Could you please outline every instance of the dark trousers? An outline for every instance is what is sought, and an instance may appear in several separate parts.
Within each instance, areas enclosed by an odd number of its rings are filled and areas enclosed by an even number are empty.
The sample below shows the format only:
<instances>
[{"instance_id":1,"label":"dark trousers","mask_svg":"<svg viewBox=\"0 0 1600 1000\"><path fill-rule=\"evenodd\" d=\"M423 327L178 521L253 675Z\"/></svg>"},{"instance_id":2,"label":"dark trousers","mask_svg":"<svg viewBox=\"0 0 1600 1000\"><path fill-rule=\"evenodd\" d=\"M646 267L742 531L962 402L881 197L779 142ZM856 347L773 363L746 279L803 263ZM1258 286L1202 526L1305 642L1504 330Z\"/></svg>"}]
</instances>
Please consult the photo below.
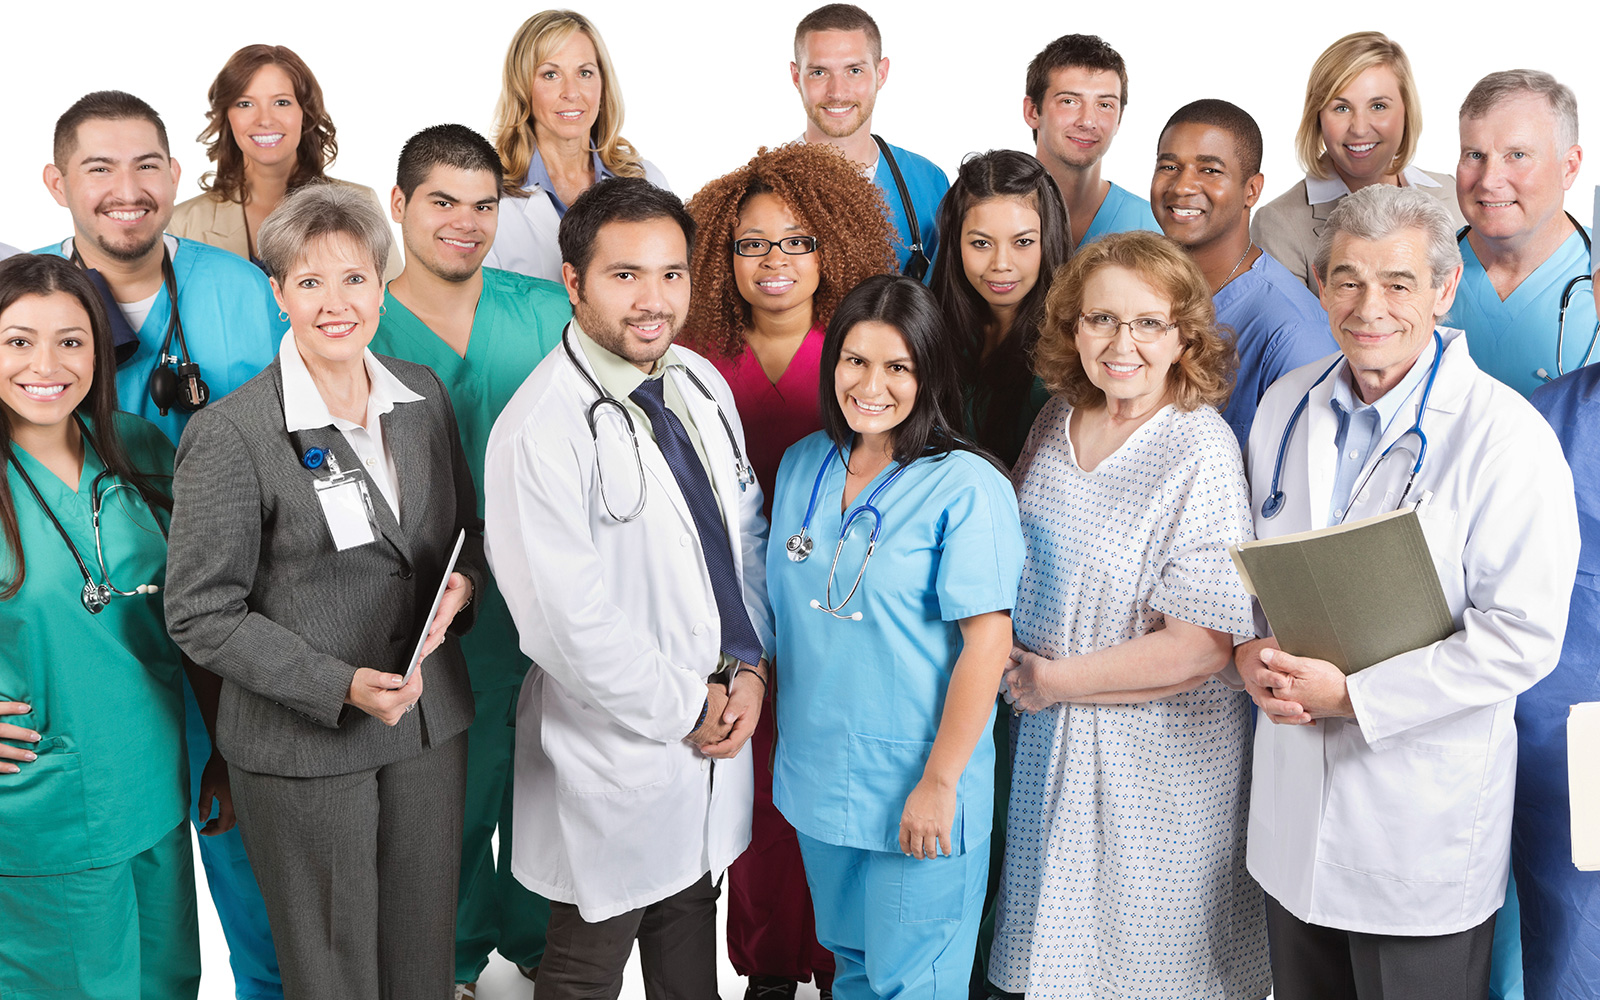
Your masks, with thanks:
<instances>
[{"instance_id":1,"label":"dark trousers","mask_svg":"<svg viewBox=\"0 0 1600 1000\"><path fill-rule=\"evenodd\" d=\"M689 887L659 902L598 922L585 922L574 904L552 901L546 948L538 979L539 1000L615 1000L621 993L624 966L638 941L646 1000L713 1000L717 995L716 968L716 903L720 892L707 873Z\"/></svg>"},{"instance_id":2,"label":"dark trousers","mask_svg":"<svg viewBox=\"0 0 1600 1000\"><path fill-rule=\"evenodd\" d=\"M466 763L466 739L464 733L437 747L381 767L331 777L295 778L231 770L233 800L244 843L264 897L287 1000L440 1000L453 989L453 948Z\"/></svg>"},{"instance_id":3,"label":"dark trousers","mask_svg":"<svg viewBox=\"0 0 1600 1000\"><path fill-rule=\"evenodd\" d=\"M1367 934L1322 927L1300 921L1268 895L1266 901L1275 1000L1484 1000L1488 996L1495 915L1477 926L1454 934L1420 937Z\"/></svg>"}]
</instances>

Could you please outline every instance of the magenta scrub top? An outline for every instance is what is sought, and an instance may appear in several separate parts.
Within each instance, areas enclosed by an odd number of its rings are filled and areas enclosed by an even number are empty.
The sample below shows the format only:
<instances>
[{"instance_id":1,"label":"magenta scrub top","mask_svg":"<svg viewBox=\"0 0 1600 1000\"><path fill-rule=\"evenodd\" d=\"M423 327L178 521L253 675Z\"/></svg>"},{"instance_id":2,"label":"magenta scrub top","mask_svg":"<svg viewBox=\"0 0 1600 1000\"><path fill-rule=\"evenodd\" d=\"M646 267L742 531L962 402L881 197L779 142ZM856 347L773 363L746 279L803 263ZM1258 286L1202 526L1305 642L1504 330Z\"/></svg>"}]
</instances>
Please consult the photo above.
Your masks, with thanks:
<instances>
[{"instance_id":1,"label":"magenta scrub top","mask_svg":"<svg viewBox=\"0 0 1600 1000\"><path fill-rule=\"evenodd\" d=\"M807 333L785 371L774 385L747 344L733 359L709 358L731 388L743 427L747 456L763 493L763 514L770 517L776 474L782 456L791 445L822 427L819 390L820 362L824 328L816 325Z\"/></svg>"}]
</instances>

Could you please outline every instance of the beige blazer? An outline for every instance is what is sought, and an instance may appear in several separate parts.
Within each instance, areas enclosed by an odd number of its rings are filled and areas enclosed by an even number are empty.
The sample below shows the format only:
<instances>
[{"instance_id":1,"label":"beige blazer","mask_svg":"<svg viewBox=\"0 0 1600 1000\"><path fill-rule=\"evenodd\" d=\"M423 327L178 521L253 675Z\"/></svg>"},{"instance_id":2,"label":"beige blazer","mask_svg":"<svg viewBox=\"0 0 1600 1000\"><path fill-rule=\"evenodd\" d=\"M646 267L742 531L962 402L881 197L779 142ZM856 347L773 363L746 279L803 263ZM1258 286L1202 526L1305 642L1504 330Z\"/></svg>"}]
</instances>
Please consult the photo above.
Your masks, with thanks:
<instances>
[{"instance_id":1,"label":"beige blazer","mask_svg":"<svg viewBox=\"0 0 1600 1000\"><path fill-rule=\"evenodd\" d=\"M166 231L172 235L209 244L248 259L249 251L245 215L241 204L217 198L207 191L177 205ZM391 237L391 246L383 277L385 283L399 275L404 267L400 250ZM328 177L329 182L358 190L370 196L385 219L389 217L387 209L372 188Z\"/></svg>"},{"instance_id":2,"label":"beige blazer","mask_svg":"<svg viewBox=\"0 0 1600 1000\"><path fill-rule=\"evenodd\" d=\"M1319 293L1314 274L1313 259L1327 220L1342 197L1313 205L1308 202L1306 181L1302 180L1269 203L1255 211L1251 223L1251 236L1262 249L1298 277L1315 294ZM1466 224L1458 206L1454 176L1407 168L1407 173L1415 172L1433 180L1438 185L1412 184L1418 189L1439 199L1450 213L1456 229Z\"/></svg>"}]
</instances>

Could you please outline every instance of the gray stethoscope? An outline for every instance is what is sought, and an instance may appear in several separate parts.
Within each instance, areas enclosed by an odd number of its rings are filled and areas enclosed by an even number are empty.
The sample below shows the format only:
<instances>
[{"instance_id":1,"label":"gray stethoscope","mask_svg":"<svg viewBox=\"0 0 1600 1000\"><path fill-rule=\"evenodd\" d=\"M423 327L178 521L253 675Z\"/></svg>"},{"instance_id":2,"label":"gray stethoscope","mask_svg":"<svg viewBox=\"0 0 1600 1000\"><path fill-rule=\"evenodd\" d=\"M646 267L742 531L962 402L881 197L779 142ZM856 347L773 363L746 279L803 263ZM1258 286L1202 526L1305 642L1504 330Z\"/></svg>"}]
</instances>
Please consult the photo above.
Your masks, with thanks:
<instances>
[{"instance_id":1,"label":"gray stethoscope","mask_svg":"<svg viewBox=\"0 0 1600 1000\"><path fill-rule=\"evenodd\" d=\"M1560 298L1558 316L1558 336L1556 348L1556 376L1551 376L1542 366L1533 373L1547 383L1565 374L1563 357L1565 322L1568 309L1577 287L1586 280L1592 282L1592 274L1585 273L1573 277L1565 284ZM1592 258L1592 246L1590 238L1581 225L1570 213L1565 213L1574 226L1583 243L1586 257ZM1589 365L1600 337L1600 321L1597 321L1595 330L1592 335L1580 367ZM1464 226L1457 233L1458 244L1463 241L1471 230L1471 226Z\"/></svg>"},{"instance_id":2,"label":"gray stethoscope","mask_svg":"<svg viewBox=\"0 0 1600 1000\"><path fill-rule=\"evenodd\" d=\"M1423 465L1427 449L1427 439L1421 424L1444 353L1444 346L1440 335L1436 329L1433 334L1435 352L1413 424L1384 450L1367 474L1352 492L1352 496L1358 496L1377 469L1399 443L1408 435L1415 435L1419 442L1415 461L1396 508L1403 505ZM1271 519L1277 516L1283 508L1285 496L1279 483L1287 449L1298 420L1308 406L1312 390L1328 377L1344 358L1340 355L1308 389L1294 410L1281 438L1276 458L1270 492L1261 504L1260 513L1264 518Z\"/></svg>"},{"instance_id":3,"label":"gray stethoscope","mask_svg":"<svg viewBox=\"0 0 1600 1000\"><path fill-rule=\"evenodd\" d=\"M837 619L860 621L864 617L860 610L848 615L840 613L855 595L863 578L882 528L882 515L876 504L877 498L909 468L909 464L902 464L870 493L865 503L852 510L843 520L828 577L823 601L811 600L809 606L830 614ZM841 602L834 604L831 595L832 584L844 544L854 522L862 516L871 516L872 526L864 559L852 586ZM790 560L796 562L806 561L815 544L809 534L809 527L816 508L821 486L829 465L836 456L848 468L837 444L825 457L816 475L806 514L799 532L791 536L786 543L786 552Z\"/></svg>"},{"instance_id":4,"label":"gray stethoscope","mask_svg":"<svg viewBox=\"0 0 1600 1000\"><path fill-rule=\"evenodd\" d=\"M598 397L586 410L586 421L596 448L596 465L599 478L602 502L608 514L617 521L627 523L642 515L647 500L645 474L635 425L631 415L621 401L609 393L594 379L580 362L570 343L567 327L563 329L562 344L573 366L589 384ZM606 489L602 463L599 458L598 448L597 411L606 406L612 407L622 418L628 430L636 464L639 499L634 509L625 515L619 515L611 507ZM734 455L737 481L742 492L757 481L753 470L745 458L726 415L707 386L686 365L683 370L693 385L715 405Z\"/></svg>"}]
</instances>

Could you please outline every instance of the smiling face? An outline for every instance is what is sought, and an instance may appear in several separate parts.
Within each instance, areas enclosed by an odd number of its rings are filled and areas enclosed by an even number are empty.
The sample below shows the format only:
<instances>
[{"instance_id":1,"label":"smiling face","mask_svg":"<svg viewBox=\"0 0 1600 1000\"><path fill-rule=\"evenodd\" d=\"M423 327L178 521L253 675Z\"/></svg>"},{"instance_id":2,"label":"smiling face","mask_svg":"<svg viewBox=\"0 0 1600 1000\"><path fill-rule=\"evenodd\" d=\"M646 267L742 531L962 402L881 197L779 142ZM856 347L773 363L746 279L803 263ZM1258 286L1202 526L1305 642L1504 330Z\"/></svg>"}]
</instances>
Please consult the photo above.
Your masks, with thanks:
<instances>
[{"instance_id":1,"label":"smiling face","mask_svg":"<svg viewBox=\"0 0 1600 1000\"><path fill-rule=\"evenodd\" d=\"M968 281L993 311L1013 311L1037 283L1041 267L1040 216L1030 197L1002 196L979 201L968 210L963 220L960 240L963 270Z\"/></svg>"},{"instance_id":2,"label":"smiling face","mask_svg":"<svg viewBox=\"0 0 1600 1000\"><path fill-rule=\"evenodd\" d=\"M529 89L531 118L536 136L554 139L587 141L601 108L603 96L603 84L598 54L592 41L584 31L576 30L537 66Z\"/></svg>"},{"instance_id":3,"label":"smiling face","mask_svg":"<svg viewBox=\"0 0 1600 1000\"><path fill-rule=\"evenodd\" d=\"M141 119L91 119L78 126L75 146L66 165L49 164L45 169L45 182L56 201L70 211L77 240L118 261L138 264L158 249L163 231L171 218L180 172L177 164L163 151L155 125Z\"/></svg>"},{"instance_id":4,"label":"smiling face","mask_svg":"<svg viewBox=\"0 0 1600 1000\"><path fill-rule=\"evenodd\" d=\"M1192 250L1231 238L1239 238L1249 230L1249 211L1259 198L1263 181L1261 173L1245 178L1240 165L1236 141L1230 132L1214 126L1184 122L1170 128L1160 137L1156 164L1151 186L1151 204L1165 236Z\"/></svg>"},{"instance_id":5,"label":"smiling face","mask_svg":"<svg viewBox=\"0 0 1600 1000\"><path fill-rule=\"evenodd\" d=\"M294 163L302 134L303 112L295 94L293 81L282 68L274 64L266 64L256 71L243 92L227 110L229 128L248 165L268 167Z\"/></svg>"},{"instance_id":6,"label":"smiling face","mask_svg":"<svg viewBox=\"0 0 1600 1000\"><path fill-rule=\"evenodd\" d=\"M66 421L88 394L94 375L94 348L89 314L75 297L62 291L44 295L24 295L0 313L0 406L11 425L13 438L26 426L42 429L55 427Z\"/></svg>"},{"instance_id":7,"label":"smiling face","mask_svg":"<svg viewBox=\"0 0 1600 1000\"><path fill-rule=\"evenodd\" d=\"M886 81L889 65L888 59L874 56L866 31L825 30L809 32L797 50L798 61L791 63L791 79L800 94L809 123L807 130L808 141L854 136L863 126L870 127L877 92Z\"/></svg>"},{"instance_id":8,"label":"smiling face","mask_svg":"<svg viewBox=\"0 0 1600 1000\"><path fill-rule=\"evenodd\" d=\"M1170 401L1171 391L1168 372L1183 348L1178 328L1169 329L1151 344L1135 340L1128 325L1119 326L1109 338L1086 332L1087 324L1079 320L1075 334L1080 360L1090 381L1105 394L1108 406L1139 414L1152 412ZM1144 318L1172 324L1173 313L1171 300L1130 269L1113 265L1094 271L1084 286L1081 313L1088 316L1105 315L1123 323Z\"/></svg>"},{"instance_id":9,"label":"smiling face","mask_svg":"<svg viewBox=\"0 0 1600 1000\"><path fill-rule=\"evenodd\" d=\"M690 296L689 253L683 230L673 219L664 217L634 222L613 221L601 226L594 240L593 253L585 273L581 277L571 263L563 263L563 280L573 306L574 316L585 333L600 346L649 374L676 337L688 312Z\"/></svg>"},{"instance_id":10,"label":"smiling face","mask_svg":"<svg viewBox=\"0 0 1600 1000\"><path fill-rule=\"evenodd\" d=\"M467 170L446 165L435 165L407 199L397 186L390 197L393 216L401 224L408 268L414 263L448 282L466 281L479 271L497 230L499 193L493 174L487 170Z\"/></svg>"},{"instance_id":11,"label":"smiling face","mask_svg":"<svg viewBox=\"0 0 1600 1000\"><path fill-rule=\"evenodd\" d=\"M1078 67L1064 67L1051 71L1042 106L1036 106L1030 97L1024 97L1024 120L1037 134L1036 156L1049 167L1060 166L1077 169L1092 167L1105 155L1120 126L1122 108L1120 78L1116 72Z\"/></svg>"},{"instance_id":12,"label":"smiling face","mask_svg":"<svg viewBox=\"0 0 1600 1000\"><path fill-rule=\"evenodd\" d=\"M774 244L766 255L758 257L732 255L733 274L739 293L750 305L758 323L762 314L782 314L798 308L809 310L819 284L819 251L803 254L789 254L783 250L781 241L790 236L811 236L809 228L803 225L784 201L774 194L764 193L749 198L740 210L734 229L734 240L753 238L768 240Z\"/></svg>"},{"instance_id":13,"label":"smiling face","mask_svg":"<svg viewBox=\"0 0 1600 1000\"><path fill-rule=\"evenodd\" d=\"M851 430L862 437L861 443L871 450L891 450L895 429L909 417L916 405L918 380L909 348L902 333L895 327L879 321L865 321L855 324L843 338L834 375L836 399Z\"/></svg>"},{"instance_id":14,"label":"smiling face","mask_svg":"<svg viewBox=\"0 0 1600 1000\"><path fill-rule=\"evenodd\" d=\"M320 361L333 367L361 363L362 352L375 334L383 301L383 287L372 257L353 237L338 232L308 244L305 253L288 268L281 286L276 278L271 279L272 290L281 309L287 313L297 348L309 367Z\"/></svg>"},{"instance_id":15,"label":"smiling face","mask_svg":"<svg viewBox=\"0 0 1600 1000\"><path fill-rule=\"evenodd\" d=\"M1513 239L1555 224L1570 233L1562 216L1565 191L1575 182L1582 158L1577 146L1562 148L1558 142L1557 118L1547 99L1528 92L1502 100L1480 118L1460 120L1461 150L1456 179L1458 198L1463 215L1476 234L1486 238Z\"/></svg>"},{"instance_id":16,"label":"smiling face","mask_svg":"<svg viewBox=\"0 0 1600 1000\"><path fill-rule=\"evenodd\" d=\"M1319 117L1323 138L1332 166L1352 191L1381 180L1394 172L1394 160L1404 136L1406 121L1400 81L1389 66L1377 65L1362 71L1324 105Z\"/></svg>"}]
</instances>

